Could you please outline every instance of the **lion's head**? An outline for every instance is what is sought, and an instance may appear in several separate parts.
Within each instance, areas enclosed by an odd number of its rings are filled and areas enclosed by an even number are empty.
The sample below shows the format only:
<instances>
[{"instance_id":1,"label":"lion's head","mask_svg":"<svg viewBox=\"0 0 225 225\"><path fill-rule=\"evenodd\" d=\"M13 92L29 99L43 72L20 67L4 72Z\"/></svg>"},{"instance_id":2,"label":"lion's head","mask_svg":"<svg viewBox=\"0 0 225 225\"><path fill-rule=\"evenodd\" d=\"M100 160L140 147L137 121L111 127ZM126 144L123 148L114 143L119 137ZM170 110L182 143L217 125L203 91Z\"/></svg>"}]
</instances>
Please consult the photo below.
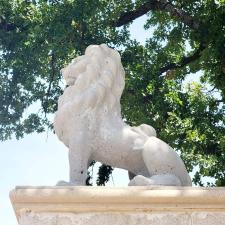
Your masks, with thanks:
<instances>
[{"instance_id":1,"label":"lion's head","mask_svg":"<svg viewBox=\"0 0 225 225\"><path fill-rule=\"evenodd\" d=\"M76 58L67 66L61 71L69 87L66 88L62 96L60 96L58 104L58 110L56 114L54 125L56 133L60 136L69 132L68 130L71 123L67 125L62 118L75 118L75 115L83 115L87 112L99 112L103 110L113 113L119 117L121 117L120 100L121 95L124 88L125 81L124 80L124 70L122 66L120 56L118 52L110 48L104 44L99 45L92 45L87 48L84 55Z\"/></svg>"},{"instance_id":2,"label":"lion's head","mask_svg":"<svg viewBox=\"0 0 225 225\"><path fill-rule=\"evenodd\" d=\"M124 88L124 70L122 66L120 56L118 52L110 48L104 44L99 45L91 45L85 50L85 55L75 58L69 65L62 69L62 73L66 81L67 85L69 85L69 89L73 90L73 95L70 100L77 98L76 100L85 108L89 107L93 108L98 105L107 104L109 108L113 108L114 104L119 102L122 92ZM64 102L62 97L59 102L60 107ZM70 90L65 90L65 95L66 93Z\"/></svg>"}]
</instances>

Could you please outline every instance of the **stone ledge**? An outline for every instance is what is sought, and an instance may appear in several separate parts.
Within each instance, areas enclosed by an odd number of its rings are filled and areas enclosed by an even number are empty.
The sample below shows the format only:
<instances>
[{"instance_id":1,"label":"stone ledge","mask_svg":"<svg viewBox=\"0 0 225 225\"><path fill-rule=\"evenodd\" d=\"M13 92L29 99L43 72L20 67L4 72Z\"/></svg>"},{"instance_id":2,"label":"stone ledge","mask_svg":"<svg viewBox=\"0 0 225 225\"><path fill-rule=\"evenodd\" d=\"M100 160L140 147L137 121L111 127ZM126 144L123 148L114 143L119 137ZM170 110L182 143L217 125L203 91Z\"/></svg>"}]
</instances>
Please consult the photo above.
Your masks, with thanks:
<instances>
[{"instance_id":1,"label":"stone ledge","mask_svg":"<svg viewBox=\"0 0 225 225\"><path fill-rule=\"evenodd\" d=\"M90 224L88 223L78 223L77 218L83 215L91 217L96 216L100 219L98 224L110 224L112 223L102 222L102 217L107 218L113 215L117 218L123 218L132 217L135 221L135 217L139 222L141 214L146 221L155 216L171 215L172 220L177 217L187 217L191 221L197 218L212 218L216 217L221 218L224 222L220 222L219 224L225 224L225 193L225 188L210 188L188 187L128 187L124 188L104 187L76 187L72 186L54 187L33 187L27 186L25 187L17 187L10 192L10 198L20 224L25 225L35 223L40 224L32 219L36 218L43 225L43 217L52 218L52 221L56 221L56 218L65 217L77 222L66 223L66 225L71 224ZM218 223L209 223L205 220L206 224L216 224ZM33 221L31 222L23 222L21 221ZM154 223L158 225L163 223ZM56 223L61 225L62 223Z\"/></svg>"}]
</instances>

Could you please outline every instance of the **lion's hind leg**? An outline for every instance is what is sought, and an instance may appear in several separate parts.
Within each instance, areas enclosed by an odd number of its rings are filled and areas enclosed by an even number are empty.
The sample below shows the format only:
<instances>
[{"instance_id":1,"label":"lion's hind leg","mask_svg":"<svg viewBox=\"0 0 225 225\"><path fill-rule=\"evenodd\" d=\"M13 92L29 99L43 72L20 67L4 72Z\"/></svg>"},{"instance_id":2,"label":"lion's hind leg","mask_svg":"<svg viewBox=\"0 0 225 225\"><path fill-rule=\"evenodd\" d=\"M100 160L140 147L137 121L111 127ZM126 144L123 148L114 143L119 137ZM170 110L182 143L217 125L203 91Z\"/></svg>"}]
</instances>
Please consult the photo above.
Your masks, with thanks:
<instances>
[{"instance_id":1,"label":"lion's hind leg","mask_svg":"<svg viewBox=\"0 0 225 225\"><path fill-rule=\"evenodd\" d=\"M152 126L145 124L141 124L139 127L140 130L150 137L153 136L157 137L155 136L157 136L156 131Z\"/></svg>"},{"instance_id":2,"label":"lion's hind leg","mask_svg":"<svg viewBox=\"0 0 225 225\"><path fill-rule=\"evenodd\" d=\"M156 130L151 126L146 124L142 124L140 125L135 127L131 127L131 130L139 134L150 137L154 136L154 137L158 136L156 134Z\"/></svg>"},{"instance_id":3,"label":"lion's hind leg","mask_svg":"<svg viewBox=\"0 0 225 225\"><path fill-rule=\"evenodd\" d=\"M155 185L172 186L182 186L181 183L181 182L178 177L177 177L173 174L157 174L159 175L154 175L149 178L145 177L141 175L138 175L133 178L129 183L128 185L131 186L151 186Z\"/></svg>"}]
</instances>

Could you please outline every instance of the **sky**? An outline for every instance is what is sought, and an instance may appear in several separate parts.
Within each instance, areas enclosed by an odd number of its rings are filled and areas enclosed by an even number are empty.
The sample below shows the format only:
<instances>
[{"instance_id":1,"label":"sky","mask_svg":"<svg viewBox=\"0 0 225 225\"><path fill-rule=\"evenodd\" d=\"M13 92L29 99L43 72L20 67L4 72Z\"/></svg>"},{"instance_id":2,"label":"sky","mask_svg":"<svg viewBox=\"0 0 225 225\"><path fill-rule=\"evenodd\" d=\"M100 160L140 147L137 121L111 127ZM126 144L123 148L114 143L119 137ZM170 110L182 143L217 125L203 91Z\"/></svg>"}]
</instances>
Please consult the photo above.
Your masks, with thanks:
<instances>
[{"instance_id":1,"label":"sky","mask_svg":"<svg viewBox=\"0 0 225 225\"><path fill-rule=\"evenodd\" d=\"M9 197L9 192L16 186L25 186L30 185L34 186L55 185L60 180L68 181L69 169L67 154L68 151L64 144L59 141L56 136L51 131L40 134L31 134L20 140L13 139L5 142L0 142L0 225L18 225ZM147 17L143 16L133 23L130 30L132 37L141 43L144 43L147 37L149 37L149 31L146 32L143 28L143 25L146 18ZM108 185L113 186L127 186L128 180L127 171L115 169ZM97 171L95 167L94 171L95 175Z\"/></svg>"}]
</instances>

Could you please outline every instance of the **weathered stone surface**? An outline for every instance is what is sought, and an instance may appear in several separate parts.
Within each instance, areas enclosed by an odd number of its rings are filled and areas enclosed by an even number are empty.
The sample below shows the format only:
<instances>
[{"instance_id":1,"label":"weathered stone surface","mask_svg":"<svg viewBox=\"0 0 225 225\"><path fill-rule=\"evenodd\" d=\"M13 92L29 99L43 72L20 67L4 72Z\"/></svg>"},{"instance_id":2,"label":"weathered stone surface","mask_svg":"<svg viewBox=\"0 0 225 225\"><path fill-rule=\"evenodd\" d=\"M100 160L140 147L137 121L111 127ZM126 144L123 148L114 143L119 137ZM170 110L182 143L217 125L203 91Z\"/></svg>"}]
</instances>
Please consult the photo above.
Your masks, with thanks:
<instances>
[{"instance_id":1,"label":"weathered stone surface","mask_svg":"<svg viewBox=\"0 0 225 225\"><path fill-rule=\"evenodd\" d=\"M121 188L99 187L77 187L70 186L66 187L18 187L9 194L13 205L20 225L225 225L225 188L205 188L146 187L133 187Z\"/></svg>"},{"instance_id":2,"label":"weathered stone surface","mask_svg":"<svg viewBox=\"0 0 225 225\"><path fill-rule=\"evenodd\" d=\"M219 212L196 212L192 214L192 224L190 225L225 225L225 210L223 213Z\"/></svg>"},{"instance_id":3,"label":"weathered stone surface","mask_svg":"<svg viewBox=\"0 0 225 225\"><path fill-rule=\"evenodd\" d=\"M84 213L80 214L70 213L64 213L63 215L59 215L55 213L26 213L21 217L20 221L21 225L64 225L160 225L190 225L191 220L191 216L186 213L145 213L139 212L141 213Z\"/></svg>"},{"instance_id":4,"label":"weathered stone surface","mask_svg":"<svg viewBox=\"0 0 225 225\"><path fill-rule=\"evenodd\" d=\"M138 213L89 213L81 213L83 214L69 213L58 214L56 213L36 213L28 212L21 215L20 222L21 225L225 225L225 213L220 213L216 212L212 213L211 212L185 213L178 212L156 213L151 213L153 212L145 213L140 212Z\"/></svg>"}]
</instances>

